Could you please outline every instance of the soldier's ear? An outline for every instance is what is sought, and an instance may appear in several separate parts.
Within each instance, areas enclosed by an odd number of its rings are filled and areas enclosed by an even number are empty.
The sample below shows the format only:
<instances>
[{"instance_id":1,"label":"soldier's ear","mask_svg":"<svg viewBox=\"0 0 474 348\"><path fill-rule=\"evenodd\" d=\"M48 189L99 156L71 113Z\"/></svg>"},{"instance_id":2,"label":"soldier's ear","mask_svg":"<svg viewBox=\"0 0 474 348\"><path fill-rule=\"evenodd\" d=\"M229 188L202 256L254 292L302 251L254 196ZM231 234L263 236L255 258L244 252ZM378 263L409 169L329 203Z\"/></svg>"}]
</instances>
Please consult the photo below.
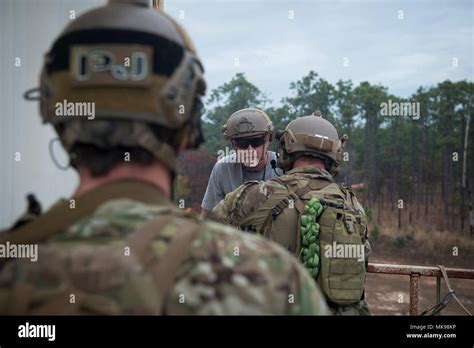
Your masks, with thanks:
<instances>
[{"instance_id":1,"label":"soldier's ear","mask_svg":"<svg viewBox=\"0 0 474 348\"><path fill-rule=\"evenodd\" d=\"M334 177L336 177L339 172L338 164L336 162L332 162L328 171L329 171L330 174Z\"/></svg>"}]
</instances>

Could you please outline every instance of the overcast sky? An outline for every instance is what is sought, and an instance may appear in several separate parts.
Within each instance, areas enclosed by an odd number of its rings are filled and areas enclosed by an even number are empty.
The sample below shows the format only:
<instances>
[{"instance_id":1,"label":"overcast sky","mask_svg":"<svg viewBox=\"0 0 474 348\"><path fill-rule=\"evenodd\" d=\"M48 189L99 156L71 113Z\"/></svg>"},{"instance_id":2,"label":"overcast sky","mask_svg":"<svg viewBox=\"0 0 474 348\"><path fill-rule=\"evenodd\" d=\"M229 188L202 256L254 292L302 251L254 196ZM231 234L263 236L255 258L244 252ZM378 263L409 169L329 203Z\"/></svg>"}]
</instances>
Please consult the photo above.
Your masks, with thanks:
<instances>
[{"instance_id":1,"label":"overcast sky","mask_svg":"<svg viewBox=\"0 0 474 348\"><path fill-rule=\"evenodd\" d=\"M388 87L390 92L399 96L407 97L421 85L433 85L446 79L454 81L473 78L473 20L474 12L472 0L426 1L368 1L270 0L198 0L165 0L165 10L180 21L190 32L205 65L209 86L213 88L229 80L236 72L243 71L252 82L269 94L276 104L289 93L289 83L300 78L313 69L322 77L334 83L339 79L350 79L356 83L367 80L371 83L380 83ZM239 59L240 66L234 67L234 59ZM452 66L454 57L458 63L457 67ZM348 67L343 65L345 57L348 61Z\"/></svg>"},{"instance_id":2,"label":"overcast sky","mask_svg":"<svg viewBox=\"0 0 474 348\"><path fill-rule=\"evenodd\" d=\"M454 81L465 79L473 81L473 0L427 1L383 1L255 0L251 1L233 0L165 0L165 11L182 23L193 39L205 66L209 91L228 81L238 72L243 72L277 104L282 97L289 95L289 84L314 70L322 77L334 83L339 79L350 79L357 83L364 80L385 85L395 95L407 97L421 85L430 86L447 79ZM24 90L37 86L43 57L55 37L70 20L69 15L72 9L78 14L106 1L94 0L0 0L0 184L0 228L9 226L24 209L26 192L35 192L46 209L60 197L69 197L77 183L77 175L70 169L64 172L55 167L48 152L48 144L55 136L50 126L43 126L40 121L37 103L25 102L22 97ZM64 165L67 159L57 146L54 153ZM14 67L15 57L21 57L21 67ZM16 153L21 153L21 161L15 161ZM344 58L348 58L348 67L343 66ZM452 66L454 57L458 63L457 67ZM234 66L237 58L240 66Z\"/></svg>"}]
</instances>

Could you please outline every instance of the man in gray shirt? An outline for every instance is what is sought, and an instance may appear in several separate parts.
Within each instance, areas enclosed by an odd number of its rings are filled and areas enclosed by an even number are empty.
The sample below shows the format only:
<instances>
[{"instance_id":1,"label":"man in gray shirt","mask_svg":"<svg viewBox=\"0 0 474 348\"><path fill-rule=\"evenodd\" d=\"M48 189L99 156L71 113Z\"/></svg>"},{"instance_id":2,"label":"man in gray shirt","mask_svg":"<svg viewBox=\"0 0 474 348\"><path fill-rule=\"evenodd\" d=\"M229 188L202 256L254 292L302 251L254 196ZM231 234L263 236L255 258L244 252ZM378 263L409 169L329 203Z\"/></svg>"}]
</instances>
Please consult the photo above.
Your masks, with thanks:
<instances>
[{"instance_id":1,"label":"man in gray shirt","mask_svg":"<svg viewBox=\"0 0 474 348\"><path fill-rule=\"evenodd\" d=\"M238 111L231 115L226 123L223 127L223 134L231 143L234 150L228 155L224 156L225 151L220 151L218 161L215 165L211 173L206 191L202 203L202 216L206 217L211 210L224 198L227 193L231 192L245 182L252 180L261 180L265 181L275 178L282 173L279 169L274 169L276 166L276 154L268 150L273 134L273 126L272 122L266 113L258 109L249 108Z\"/></svg>"}]
</instances>

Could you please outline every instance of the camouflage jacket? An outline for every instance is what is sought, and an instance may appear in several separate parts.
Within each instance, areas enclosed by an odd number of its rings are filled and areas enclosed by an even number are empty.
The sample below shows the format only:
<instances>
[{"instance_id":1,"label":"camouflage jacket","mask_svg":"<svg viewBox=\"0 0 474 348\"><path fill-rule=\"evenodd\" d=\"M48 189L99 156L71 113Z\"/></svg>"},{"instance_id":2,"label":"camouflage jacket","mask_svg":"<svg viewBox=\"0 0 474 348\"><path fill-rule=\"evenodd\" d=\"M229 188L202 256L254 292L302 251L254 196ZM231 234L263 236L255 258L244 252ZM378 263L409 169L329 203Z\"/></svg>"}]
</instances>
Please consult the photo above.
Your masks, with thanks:
<instances>
[{"instance_id":1,"label":"camouflage jacket","mask_svg":"<svg viewBox=\"0 0 474 348\"><path fill-rule=\"evenodd\" d=\"M349 209L359 212L358 219L364 220L357 228L363 238L359 242L364 251L365 264L367 264L371 248L367 237L366 218L364 210L353 193L349 189L335 184L332 175L325 170L311 167L300 167L292 170L279 178L263 182L254 181L246 183L227 195L212 211L211 216L216 221L229 224L240 228L244 230L256 232L280 244L299 257L302 245L299 230L299 215L287 204L281 205L284 201L288 202L289 193L308 188L300 198L306 202L320 190L329 190L324 196L331 200L336 198ZM349 306L337 305L332 306L333 312L353 314L369 314L366 303L353 303ZM296 197L291 200L302 205L299 209L295 206L300 211L304 210L304 205ZM329 235L329 240L333 240L331 228L326 227L326 235ZM280 214L275 217L275 210ZM318 284L322 280L318 278ZM309 184L315 186L310 188Z\"/></svg>"},{"instance_id":2,"label":"camouflage jacket","mask_svg":"<svg viewBox=\"0 0 474 348\"><path fill-rule=\"evenodd\" d=\"M308 274L291 255L277 245L257 236L240 233L232 228L217 223L201 221L177 208L155 187L139 181L121 181L103 186L69 201L62 201L53 206L47 213L12 233L0 236L0 245L39 245L36 263L26 258L13 258L0 264L0 314L189 314L209 315L260 314L328 314L323 297ZM190 237L188 244L175 241L187 233ZM163 288L161 282L170 282L169 290Z\"/></svg>"}]
</instances>

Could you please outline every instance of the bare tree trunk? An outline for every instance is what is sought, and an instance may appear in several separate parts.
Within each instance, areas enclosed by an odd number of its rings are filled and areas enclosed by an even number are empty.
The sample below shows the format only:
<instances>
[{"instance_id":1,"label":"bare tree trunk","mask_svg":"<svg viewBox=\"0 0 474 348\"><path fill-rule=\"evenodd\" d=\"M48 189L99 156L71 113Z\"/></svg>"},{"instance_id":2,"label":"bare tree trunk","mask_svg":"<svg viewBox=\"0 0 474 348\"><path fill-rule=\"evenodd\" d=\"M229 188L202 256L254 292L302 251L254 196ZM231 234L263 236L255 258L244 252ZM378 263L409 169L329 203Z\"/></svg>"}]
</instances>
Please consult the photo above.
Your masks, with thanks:
<instances>
[{"instance_id":1,"label":"bare tree trunk","mask_svg":"<svg viewBox=\"0 0 474 348\"><path fill-rule=\"evenodd\" d=\"M398 189L398 195L399 199L403 199L401 192L401 187L402 165L402 123L400 120L398 123L398 154L399 154L398 159ZM398 228L400 231L402 227L401 220L401 210L403 210L399 208L398 223ZM403 206L405 209L405 202L403 201L404 205Z\"/></svg>"},{"instance_id":2,"label":"bare tree trunk","mask_svg":"<svg viewBox=\"0 0 474 348\"><path fill-rule=\"evenodd\" d=\"M448 165L449 157L449 152L448 154L446 149L443 152L443 173L442 186L441 199L443 203L443 210L444 214L443 223L443 229L447 229L448 225L447 220L449 216L449 200L448 196L450 191L449 188L449 163Z\"/></svg>"},{"instance_id":3,"label":"bare tree trunk","mask_svg":"<svg viewBox=\"0 0 474 348\"><path fill-rule=\"evenodd\" d=\"M464 140L463 153L463 163L462 174L461 185L462 189L461 192L461 234L464 228L464 223L466 215L465 212L465 195L467 188L466 176L467 168L467 156L468 140L470 120L470 110L468 105L465 109L467 113L467 120L463 119L463 132L464 132L463 136Z\"/></svg>"}]
</instances>

